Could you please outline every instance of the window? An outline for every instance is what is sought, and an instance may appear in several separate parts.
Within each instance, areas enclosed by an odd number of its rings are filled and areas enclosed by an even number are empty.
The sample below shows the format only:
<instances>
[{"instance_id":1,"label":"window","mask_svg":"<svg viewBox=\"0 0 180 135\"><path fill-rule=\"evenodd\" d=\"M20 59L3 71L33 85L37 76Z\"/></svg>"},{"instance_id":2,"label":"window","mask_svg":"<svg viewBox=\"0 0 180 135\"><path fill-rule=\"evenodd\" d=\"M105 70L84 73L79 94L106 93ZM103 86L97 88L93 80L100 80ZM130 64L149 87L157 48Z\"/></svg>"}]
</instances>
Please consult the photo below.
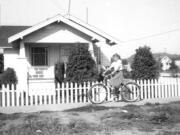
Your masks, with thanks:
<instances>
[{"instance_id":1,"label":"window","mask_svg":"<svg viewBox=\"0 0 180 135\"><path fill-rule=\"evenodd\" d=\"M48 48L46 47L35 47L31 48L31 64L34 66L47 66L48 64Z\"/></svg>"}]
</instances>

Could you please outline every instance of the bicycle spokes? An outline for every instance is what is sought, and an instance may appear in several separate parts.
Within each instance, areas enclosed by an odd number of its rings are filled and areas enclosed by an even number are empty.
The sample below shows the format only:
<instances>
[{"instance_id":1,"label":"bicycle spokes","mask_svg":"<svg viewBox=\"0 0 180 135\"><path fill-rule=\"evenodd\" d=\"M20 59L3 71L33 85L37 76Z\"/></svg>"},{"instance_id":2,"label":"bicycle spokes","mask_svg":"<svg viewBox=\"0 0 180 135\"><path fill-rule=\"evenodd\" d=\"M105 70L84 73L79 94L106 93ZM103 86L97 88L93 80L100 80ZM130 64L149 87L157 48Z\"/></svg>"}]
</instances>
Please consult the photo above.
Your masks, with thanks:
<instances>
[{"instance_id":1,"label":"bicycle spokes","mask_svg":"<svg viewBox=\"0 0 180 135\"><path fill-rule=\"evenodd\" d=\"M95 103L99 103L103 102L106 98L107 94L106 90L103 86L99 85L95 85L95 86L91 88L90 94L91 102Z\"/></svg>"},{"instance_id":2,"label":"bicycle spokes","mask_svg":"<svg viewBox=\"0 0 180 135\"><path fill-rule=\"evenodd\" d=\"M122 95L124 100L129 101L134 101L138 99L140 93L139 86L137 84L133 83L130 83L126 84L123 88L123 95Z\"/></svg>"}]
</instances>

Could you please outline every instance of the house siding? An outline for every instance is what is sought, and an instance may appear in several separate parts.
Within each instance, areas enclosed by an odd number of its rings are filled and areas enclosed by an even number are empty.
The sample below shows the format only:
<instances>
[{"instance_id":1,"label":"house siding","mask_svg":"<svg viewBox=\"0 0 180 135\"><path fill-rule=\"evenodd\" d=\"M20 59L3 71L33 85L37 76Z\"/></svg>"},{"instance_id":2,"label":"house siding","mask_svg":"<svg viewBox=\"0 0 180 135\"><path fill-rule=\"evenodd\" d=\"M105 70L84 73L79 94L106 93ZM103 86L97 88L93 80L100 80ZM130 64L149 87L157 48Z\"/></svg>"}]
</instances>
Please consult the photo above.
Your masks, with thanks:
<instances>
[{"instance_id":1,"label":"house siding","mask_svg":"<svg viewBox=\"0 0 180 135\"><path fill-rule=\"evenodd\" d=\"M63 23L54 23L33 33L29 35L24 38L24 42L29 43L78 43L83 43L90 42L92 38L83 33Z\"/></svg>"},{"instance_id":2,"label":"house siding","mask_svg":"<svg viewBox=\"0 0 180 135\"><path fill-rule=\"evenodd\" d=\"M9 67L17 69L18 68L18 64L16 63L18 63L19 51L19 50L14 48L12 49L4 49L4 63L5 69Z\"/></svg>"}]
</instances>

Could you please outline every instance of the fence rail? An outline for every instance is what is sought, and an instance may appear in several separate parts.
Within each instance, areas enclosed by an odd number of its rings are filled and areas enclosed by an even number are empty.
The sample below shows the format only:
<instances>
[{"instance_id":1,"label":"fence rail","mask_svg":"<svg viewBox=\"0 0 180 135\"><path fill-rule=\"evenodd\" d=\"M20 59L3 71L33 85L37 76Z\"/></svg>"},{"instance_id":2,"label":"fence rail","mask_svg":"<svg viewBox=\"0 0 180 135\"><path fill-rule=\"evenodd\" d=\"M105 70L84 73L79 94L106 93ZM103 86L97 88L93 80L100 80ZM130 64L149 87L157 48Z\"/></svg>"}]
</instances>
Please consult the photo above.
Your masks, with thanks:
<instances>
[{"instance_id":1,"label":"fence rail","mask_svg":"<svg viewBox=\"0 0 180 135\"><path fill-rule=\"evenodd\" d=\"M89 100L87 94L88 91L92 85L98 83L96 82L84 82L83 84L71 83L67 83L57 84L55 89L37 89L29 90L29 91L21 89L17 89L16 86L12 85L2 85L0 91L0 107L4 107L27 106L48 105L58 104L79 103L85 103L89 102ZM180 79L178 78L167 78L169 79L149 80L139 80L135 81L140 85L141 90L141 94L140 95L141 99L152 99L171 98L180 97ZM108 92L107 100L110 100L112 96L109 89ZM37 91L38 92L33 92L34 94L30 93L33 91Z\"/></svg>"}]
</instances>

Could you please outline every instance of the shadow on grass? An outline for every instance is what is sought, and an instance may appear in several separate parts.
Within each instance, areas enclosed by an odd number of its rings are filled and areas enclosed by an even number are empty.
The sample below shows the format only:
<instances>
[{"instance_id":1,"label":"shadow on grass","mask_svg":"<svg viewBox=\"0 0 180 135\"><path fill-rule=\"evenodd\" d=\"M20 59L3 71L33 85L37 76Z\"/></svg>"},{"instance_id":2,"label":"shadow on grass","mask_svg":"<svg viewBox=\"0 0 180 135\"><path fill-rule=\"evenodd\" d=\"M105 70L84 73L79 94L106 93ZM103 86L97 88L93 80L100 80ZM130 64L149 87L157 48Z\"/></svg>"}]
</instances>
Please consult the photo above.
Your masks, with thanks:
<instances>
[{"instance_id":1,"label":"shadow on grass","mask_svg":"<svg viewBox=\"0 0 180 135\"><path fill-rule=\"evenodd\" d=\"M62 112L90 112L99 111L113 109L114 109L118 107L108 107L96 105L90 105L82 107L71 109L69 109Z\"/></svg>"},{"instance_id":2,"label":"shadow on grass","mask_svg":"<svg viewBox=\"0 0 180 135\"><path fill-rule=\"evenodd\" d=\"M13 120L18 119L21 115L21 113L8 114L0 113L0 120Z\"/></svg>"},{"instance_id":3,"label":"shadow on grass","mask_svg":"<svg viewBox=\"0 0 180 135\"><path fill-rule=\"evenodd\" d=\"M162 132L155 134L158 135L180 135L180 131L162 131Z\"/></svg>"}]
</instances>

